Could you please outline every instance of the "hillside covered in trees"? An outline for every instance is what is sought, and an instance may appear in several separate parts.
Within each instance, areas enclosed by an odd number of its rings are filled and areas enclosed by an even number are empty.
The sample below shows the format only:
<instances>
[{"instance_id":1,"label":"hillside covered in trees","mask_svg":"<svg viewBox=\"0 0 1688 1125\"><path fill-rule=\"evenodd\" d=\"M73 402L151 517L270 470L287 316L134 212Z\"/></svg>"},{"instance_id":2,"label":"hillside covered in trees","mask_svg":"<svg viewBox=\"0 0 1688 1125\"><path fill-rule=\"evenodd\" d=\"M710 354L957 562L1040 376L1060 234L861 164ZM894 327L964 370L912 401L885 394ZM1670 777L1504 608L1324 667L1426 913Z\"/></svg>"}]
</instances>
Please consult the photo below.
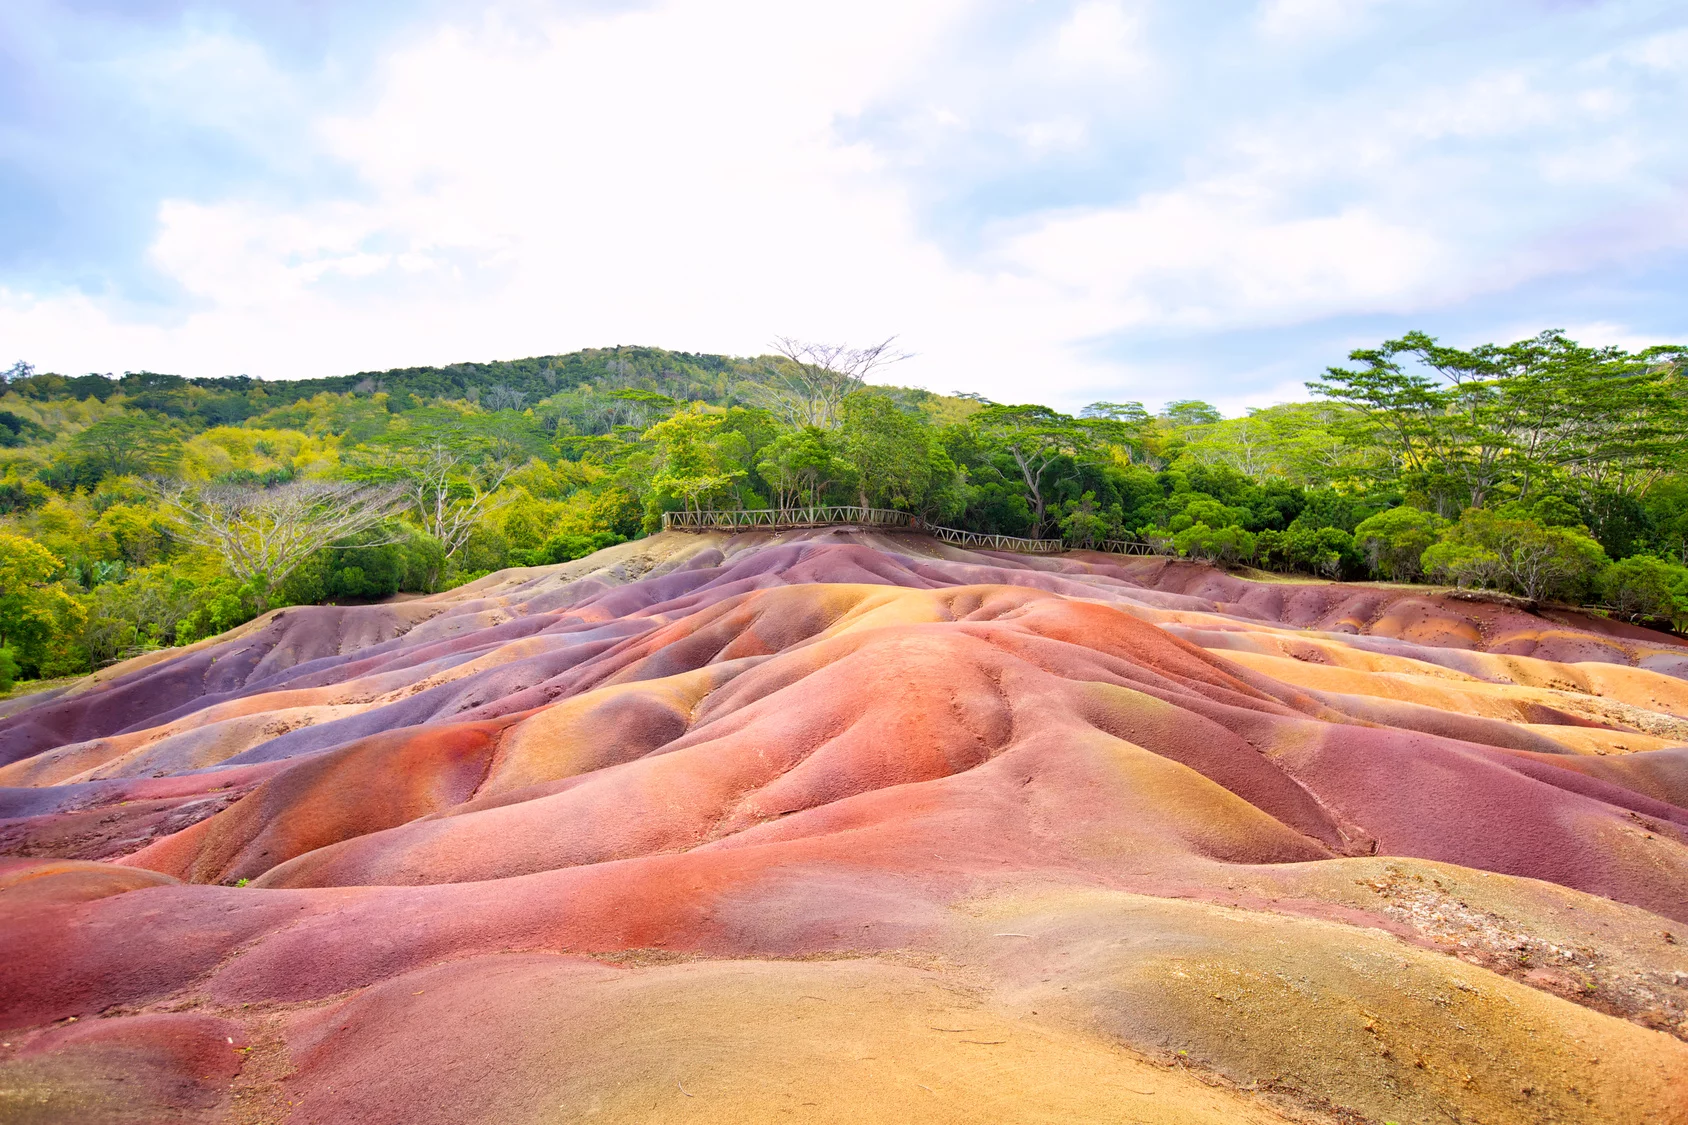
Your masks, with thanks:
<instances>
[{"instance_id":1,"label":"hillside covered in trees","mask_svg":"<svg viewBox=\"0 0 1688 1125\"><path fill-rule=\"evenodd\" d=\"M1135 402L1096 402L1072 417L1048 408L878 385L889 352L784 343L783 354L750 359L627 348L306 380L190 379L147 372L69 377L15 365L0 397L0 679L77 674L152 648L190 643L278 606L438 591L500 568L563 561L658 529L665 510L854 503L907 510L938 524L1094 546L1107 539L1141 539L1195 559L1346 580L1426 581L1509 591L1529 599L1595 603L1622 617L1688 625L1688 399L1683 348L1593 349L1551 332L1518 343L1457 350L1418 333L1362 351L1308 384L1314 399L1225 418L1204 402L1176 401L1154 415Z\"/></svg>"}]
</instances>

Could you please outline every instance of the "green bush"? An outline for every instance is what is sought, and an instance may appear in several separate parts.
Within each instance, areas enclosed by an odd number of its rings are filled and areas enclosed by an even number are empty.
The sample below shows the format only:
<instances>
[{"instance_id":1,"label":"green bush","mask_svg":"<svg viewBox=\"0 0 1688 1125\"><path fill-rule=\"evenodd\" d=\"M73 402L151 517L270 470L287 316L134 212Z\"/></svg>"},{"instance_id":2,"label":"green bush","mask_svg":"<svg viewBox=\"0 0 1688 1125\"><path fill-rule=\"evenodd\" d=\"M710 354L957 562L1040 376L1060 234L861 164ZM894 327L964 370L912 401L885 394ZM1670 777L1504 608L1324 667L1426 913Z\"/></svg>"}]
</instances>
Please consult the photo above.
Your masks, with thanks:
<instances>
[{"instance_id":1,"label":"green bush","mask_svg":"<svg viewBox=\"0 0 1688 1125\"><path fill-rule=\"evenodd\" d=\"M1412 581L1422 573L1422 555L1436 541L1437 535L1446 522L1439 517L1412 507L1401 506L1378 513L1361 522L1354 531L1354 544L1364 557L1372 573L1393 581Z\"/></svg>"},{"instance_id":2,"label":"green bush","mask_svg":"<svg viewBox=\"0 0 1688 1125\"><path fill-rule=\"evenodd\" d=\"M1255 536L1239 526L1233 525L1215 529L1203 523L1199 523L1175 534L1172 543L1181 555L1217 564L1229 564L1254 557L1256 548Z\"/></svg>"},{"instance_id":3,"label":"green bush","mask_svg":"<svg viewBox=\"0 0 1688 1125\"><path fill-rule=\"evenodd\" d=\"M1348 532L1336 527L1309 527L1296 522L1279 537L1277 551L1290 566L1330 578L1340 577L1347 564L1356 559L1354 539Z\"/></svg>"},{"instance_id":4,"label":"green bush","mask_svg":"<svg viewBox=\"0 0 1688 1125\"><path fill-rule=\"evenodd\" d=\"M1215 498L1198 493L1186 493L1173 497L1169 502L1169 507L1175 508L1178 502L1183 502L1183 508L1170 517L1167 527L1174 532L1181 532L1201 523L1215 529L1231 526L1241 527L1254 521L1253 513L1248 508L1225 505Z\"/></svg>"},{"instance_id":5,"label":"green bush","mask_svg":"<svg viewBox=\"0 0 1688 1125\"><path fill-rule=\"evenodd\" d=\"M175 623L174 644L186 644L221 633L252 619L267 608L263 590L258 583L239 584L234 578L222 577L205 584L196 591L197 606Z\"/></svg>"},{"instance_id":6,"label":"green bush","mask_svg":"<svg viewBox=\"0 0 1688 1125\"><path fill-rule=\"evenodd\" d=\"M343 600L377 600L401 592L434 592L445 567L444 551L437 541L409 525L396 524L369 533L356 540L343 541L317 553L305 562L277 589L272 605L301 604Z\"/></svg>"},{"instance_id":7,"label":"green bush","mask_svg":"<svg viewBox=\"0 0 1688 1125\"><path fill-rule=\"evenodd\" d=\"M1622 617L1644 616L1669 621L1679 630L1688 625L1688 567L1652 556L1636 555L1610 564L1601 571L1596 585L1600 598Z\"/></svg>"},{"instance_id":8,"label":"green bush","mask_svg":"<svg viewBox=\"0 0 1688 1125\"><path fill-rule=\"evenodd\" d=\"M181 621L205 605L214 594L191 578L173 573L167 565L134 570L121 580L98 585L85 599L88 612L80 643L91 666L99 668L144 650L178 644Z\"/></svg>"},{"instance_id":9,"label":"green bush","mask_svg":"<svg viewBox=\"0 0 1688 1125\"><path fill-rule=\"evenodd\" d=\"M1486 588L1496 585L1505 571L1500 556L1494 551L1484 547L1463 543L1444 541L1433 544L1421 554L1420 564L1422 571L1444 582L1452 582L1461 589L1471 587Z\"/></svg>"},{"instance_id":10,"label":"green bush","mask_svg":"<svg viewBox=\"0 0 1688 1125\"><path fill-rule=\"evenodd\" d=\"M1545 525L1534 518L1517 518L1473 508L1463 513L1458 522L1445 530L1441 541L1426 550L1420 561L1425 570L1466 584L1506 586L1533 601L1553 598L1579 601L1608 561L1602 547L1580 529Z\"/></svg>"},{"instance_id":11,"label":"green bush","mask_svg":"<svg viewBox=\"0 0 1688 1125\"><path fill-rule=\"evenodd\" d=\"M627 541L626 537L614 531L601 531L589 534L565 534L552 536L540 547L528 550L512 550L509 554L510 560L514 565L533 566L547 565L571 561L585 557L598 551Z\"/></svg>"}]
</instances>

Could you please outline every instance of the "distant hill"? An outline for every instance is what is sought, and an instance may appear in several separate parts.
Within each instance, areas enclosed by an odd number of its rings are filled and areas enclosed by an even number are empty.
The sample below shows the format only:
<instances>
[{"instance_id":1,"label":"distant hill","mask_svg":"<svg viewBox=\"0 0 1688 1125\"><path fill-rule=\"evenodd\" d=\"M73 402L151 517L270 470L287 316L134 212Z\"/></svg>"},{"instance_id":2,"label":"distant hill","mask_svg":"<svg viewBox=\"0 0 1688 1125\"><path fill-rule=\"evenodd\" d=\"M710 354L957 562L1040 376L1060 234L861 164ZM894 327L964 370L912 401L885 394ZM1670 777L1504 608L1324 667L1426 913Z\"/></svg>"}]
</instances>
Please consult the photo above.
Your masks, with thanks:
<instances>
[{"instance_id":1,"label":"distant hill","mask_svg":"<svg viewBox=\"0 0 1688 1125\"><path fill-rule=\"evenodd\" d=\"M70 377L50 372L11 379L9 388L28 400L108 398L122 394L126 405L205 426L237 424L253 416L323 394L386 394L395 413L422 401L468 399L492 409L522 408L567 391L605 392L637 390L719 406L749 405L754 385L770 376L779 357L746 358L636 346L621 346L515 359L410 367L297 380L269 380L243 376L195 378L144 371L126 373L120 377L97 374ZM915 407L944 398L916 388L884 387L907 404Z\"/></svg>"}]
</instances>

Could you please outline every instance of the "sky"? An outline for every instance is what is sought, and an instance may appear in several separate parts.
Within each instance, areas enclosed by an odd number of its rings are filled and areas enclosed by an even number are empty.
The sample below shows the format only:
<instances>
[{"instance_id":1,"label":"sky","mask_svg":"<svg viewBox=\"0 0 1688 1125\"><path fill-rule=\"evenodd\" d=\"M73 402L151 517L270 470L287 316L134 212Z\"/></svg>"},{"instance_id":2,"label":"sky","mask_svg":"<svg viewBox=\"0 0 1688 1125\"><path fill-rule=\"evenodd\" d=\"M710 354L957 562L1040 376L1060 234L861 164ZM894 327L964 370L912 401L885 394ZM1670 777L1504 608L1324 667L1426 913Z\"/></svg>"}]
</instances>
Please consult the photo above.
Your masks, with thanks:
<instances>
[{"instance_id":1,"label":"sky","mask_svg":"<svg viewBox=\"0 0 1688 1125\"><path fill-rule=\"evenodd\" d=\"M632 344L742 355L765 354L775 336L868 344L892 335L911 357L883 374L887 381L1074 409L1088 402L1204 398L1227 412L1307 397L1302 384L1354 349L1418 328L1455 345L1513 341L1552 327L1598 345L1688 342L1688 6L1677 0L874 0L799 4L784 0L453 0L259 0L7 0L0 8L0 366L22 359L44 370L304 377Z\"/></svg>"}]
</instances>

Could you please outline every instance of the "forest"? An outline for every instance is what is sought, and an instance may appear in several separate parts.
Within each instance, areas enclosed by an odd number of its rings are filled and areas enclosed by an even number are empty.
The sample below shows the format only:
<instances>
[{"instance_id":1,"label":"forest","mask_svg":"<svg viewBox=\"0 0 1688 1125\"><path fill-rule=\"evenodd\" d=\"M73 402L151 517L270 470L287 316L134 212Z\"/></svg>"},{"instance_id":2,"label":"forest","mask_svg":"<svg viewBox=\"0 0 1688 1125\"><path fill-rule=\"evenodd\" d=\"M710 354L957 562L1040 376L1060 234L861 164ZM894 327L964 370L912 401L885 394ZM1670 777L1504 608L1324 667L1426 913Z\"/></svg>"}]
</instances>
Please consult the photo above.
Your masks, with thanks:
<instances>
[{"instance_id":1,"label":"forest","mask_svg":"<svg viewBox=\"0 0 1688 1125\"><path fill-rule=\"evenodd\" d=\"M1174 401L1155 414L1136 402L1095 402L1078 413L887 385L893 351L781 341L777 353L752 360L623 346L505 362L402 369L323 379L186 378L149 372L68 377L17 364L0 378L0 684L77 675L156 648L194 643L282 605L373 600L442 590L502 568L563 562L659 529L664 511L846 503L904 510L952 528L1064 540L1074 549L1130 539L1216 565L1333 580L1437 583L1575 605L1663 628L1688 629L1688 347L1590 348L1552 331L1516 343L1457 350L1419 332L1360 351L1308 383L1310 399L1226 418L1204 401Z\"/></svg>"}]
</instances>

